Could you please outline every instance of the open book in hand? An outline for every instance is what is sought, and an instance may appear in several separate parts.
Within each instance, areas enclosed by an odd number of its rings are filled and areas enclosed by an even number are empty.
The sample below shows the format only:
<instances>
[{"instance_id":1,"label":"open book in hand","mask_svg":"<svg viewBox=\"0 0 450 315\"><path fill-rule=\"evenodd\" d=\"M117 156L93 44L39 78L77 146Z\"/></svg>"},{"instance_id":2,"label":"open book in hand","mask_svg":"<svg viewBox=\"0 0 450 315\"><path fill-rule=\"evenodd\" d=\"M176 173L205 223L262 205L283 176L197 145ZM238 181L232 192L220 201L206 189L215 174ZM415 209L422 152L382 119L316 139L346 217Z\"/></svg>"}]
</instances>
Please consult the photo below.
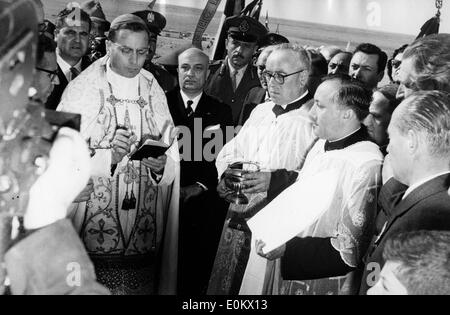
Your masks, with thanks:
<instances>
[{"instance_id":1,"label":"open book in hand","mask_svg":"<svg viewBox=\"0 0 450 315\"><path fill-rule=\"evenodd\" d=\"M164 142L151 139L147 139L145 142L132 153L131 152L130 160L137 160L141 161L143 159L149 158L149 157L153 158L157 158L165 154L165 153L169 148L171 146L169 146L165 143Z\"/></svg>"}]
</instances>

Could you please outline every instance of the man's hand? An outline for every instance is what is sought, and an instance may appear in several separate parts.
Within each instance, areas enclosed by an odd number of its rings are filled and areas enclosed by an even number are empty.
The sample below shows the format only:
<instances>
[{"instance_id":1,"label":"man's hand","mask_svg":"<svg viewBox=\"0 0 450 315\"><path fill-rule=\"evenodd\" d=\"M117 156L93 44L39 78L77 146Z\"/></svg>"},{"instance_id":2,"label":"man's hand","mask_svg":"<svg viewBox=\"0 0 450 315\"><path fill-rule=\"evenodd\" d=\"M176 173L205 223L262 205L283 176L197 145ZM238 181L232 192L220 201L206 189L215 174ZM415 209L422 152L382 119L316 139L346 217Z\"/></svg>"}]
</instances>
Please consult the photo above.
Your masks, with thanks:
<instances>
[{"instance_id":1,"label":"man's hand","mask_svg":"<svg viewBox=\"0 0 450 315\"><path fill-rule=\"evenodd\" d=\"M151 169L155 174L161 175L165 172L164 171L167 161L167 157L168 156L164 155L162 156L161 156L156 159L152 158L144 159L142 161L143 165Z\"/></svg>"},{"instance_id":2,"label":"man's hand","mask_svg":"<svg viewBox=\"0 0 450 315\"><path fill-rule=\"evenodd\" d=\"M196 184L188 186L185 187L182 187L180 193L180 199L183 203L187 202L190 198L198 196L202 194L204 190L203 188Z\"/></svg>"},{"instance_id":3,"label":"man's hand","mask_svg":"<svg viewBox=\"0 0 450 315\"><path fill-rule=\"evenodd\" d=\"M28 206L24 218L24 225L26 229L37 229L54 223L59 220L64 219L67 215L67 211L73 201L86 186L89 180L91 172L90 167L90 156L86 142L78 132L69 128L61 128L53 144L49 154L48 168L37 180L30 189L29 200Z\"/></svg>"},{"instance_id":4,"label":"man's hand","mask_svg":"<svg viewBox=\"0 0 450 315\"><path fill-rule=\"evenodd\" d=\"M130 153L131 147L131 140L132 134L130 131L122 129L117 129L114 137L111 143L112 147L112 164L114 165L120 163L125 156Z\"/></svg>"},{"instance_id":5,"label":"man's hand","mask_svg":"<svg viewBox=\"0 0 450 315\"><path fill-rule=\"evenodd\" d=\"M244 176L244 180L242 183L244 189L241 191L245 194L251 194L256 193L267 192L269 188L271 179L271 173L269 172L256 172L254 173L245 174Z\"/></svg>"},{"instance_id":6,"label":"man's hand","mask_svg":"<svg viewBox=\"0 0 450 315\"><path fill-rule=\"evenodd\" d=\"M264 248L266 244L262 241L257 239L255 245L257 254L262 257L272 261L282 257L284 254L286 249L286 245L285 244L269 253L265 254L263 252L263 248Z\"/></svg>"},{"instance_id":7,"label":"man's hand","mask_svg":"<svg viewBox=\"0 0 450 315\"><path fill-rule=\"evenodd\" d=\"M221 198L225 198L226 196L231 190L228 189L225 183L225 179L223 178L222 178L217 187L217 191L219 195Z\"/></svg>"},{"instance_id":8,"label":"man's hand","mask_svg":"<svg viewBox=\"0 0 450 315\"><path fill-rule=\"evenodd\" d=\"M87 185L79 195L78 195L74 201L74 203L80 203L89 201L91 199L91 195L94 191L94 184L92 179L90 179Z\"/></svg>"}]
</instances>

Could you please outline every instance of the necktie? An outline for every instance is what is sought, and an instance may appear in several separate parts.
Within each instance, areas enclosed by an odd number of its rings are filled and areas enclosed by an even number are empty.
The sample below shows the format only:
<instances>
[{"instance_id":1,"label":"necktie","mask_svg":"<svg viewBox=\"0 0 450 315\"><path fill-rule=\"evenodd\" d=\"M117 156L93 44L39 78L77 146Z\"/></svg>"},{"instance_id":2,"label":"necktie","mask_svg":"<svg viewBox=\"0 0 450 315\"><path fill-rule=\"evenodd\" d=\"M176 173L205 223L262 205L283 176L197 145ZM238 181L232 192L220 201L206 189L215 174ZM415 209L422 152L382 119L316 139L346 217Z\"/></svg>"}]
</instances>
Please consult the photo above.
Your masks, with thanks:
<instances>
[{"instance_id":1,"label":"necktie","mask_svg":"<svg viewBox=\"0 0 450 315\"><path fill-rule=\"evenodd\" d=\"M277 117L285 113L286 112L284 108L283 107L279 105L275 105L272 110L273 112L276 116Z\"/></svg>"},{"instance_id":2,"label":"necktie","mask_svg":"<svg viewBox=\"0 0 450 315\"><path fill-rule=\"evenodd\" d=\"M193 102L194 101L190 100L187 102L187 106L186 113L188 118L191 117L194 113L194 112L192 108Z\"/></svg>"},{"instance_id":3,"label":"necktie","mask_svg":"<svg viewBox=\"0 0 450 315\"><path fill-rule=\"evenodd\" d=\"M235 92L237 88L237 77L238 71L236 70L232 70L231 74L231 78L233 90L233 92Z\"/></svg>"},{"instance_id":4,"label":"necktie","mask_svg":"<svg viewBox=\"0 0 450 315\"><path fill-rule=\"evenodd\" d=\"M74 80L80 73L75 67L71 67L70 70L71 76L70 81Z\"/></svg>"}]
</instances>

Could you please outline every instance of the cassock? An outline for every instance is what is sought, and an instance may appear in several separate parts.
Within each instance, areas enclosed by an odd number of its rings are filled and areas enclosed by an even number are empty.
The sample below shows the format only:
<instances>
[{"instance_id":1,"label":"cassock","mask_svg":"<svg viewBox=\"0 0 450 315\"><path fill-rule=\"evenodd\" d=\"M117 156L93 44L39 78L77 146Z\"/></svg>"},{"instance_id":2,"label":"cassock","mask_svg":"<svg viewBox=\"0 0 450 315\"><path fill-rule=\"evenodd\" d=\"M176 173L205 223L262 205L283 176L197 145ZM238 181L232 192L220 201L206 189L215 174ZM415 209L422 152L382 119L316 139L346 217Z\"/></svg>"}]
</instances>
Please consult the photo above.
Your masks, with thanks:
<instances>
[{"instance_id":1,"label":"cassock","mask_svg":"<svg viewBox=\"0 0 450 315\"><path fill-rule=\"evenodd\" d=\"M227 58L216 65L211 66L211 73L209 77L204 91L209 95L216 98L231 107L234 125L237 126L246 96L251 89L255 87L260 87L260 81L258 77L256 68L250 64L247 67L239 84L235 90L233 90L232 81L230 74L230 66Z\"/></svg>"},{"instance_id":2,"label":"cassock","mask_svg":"<svg viewBox=\"0 0 450 315\"><path fill-rule=\"evenodd\" d=\"M178 294L185 295L205 295L220 236L227 209L227 203L219 197L216 189L218 176L215 164L215 158L225 143L227 126L233 127L232 115L229 106L204 93L192 100L186 95L181 93L179 88L167 94L168 105L176 127L183 131L179 139L181 162L181 187L199 185L203 190L202 194L191 198L185 203L180 206L179 259L178 278ZM193 113L188 113L188 101L193 101L192 107ZM207 145L216 142L217 146L213 148ZM211 156L206 156L206 150ZM199 154L193 151L198 149Z\"/></svg>"},{"instance_id":3,"label":"cassock","mask_svg":"<svg viewBox=\"0 0 450 315\"><path fill-rule=\"evenodd\" d=\"M367 247L376 215L376 193L381 177L381 166L384 158L377 145L369 141L367 130L362 126L360 129L347 137L335 142L318 141L308 155L305 163L297 178L297 183L310 180L316 174L329 170L335 172L335 178L329 178L335 185L332 196L322 196L330 201L328 208L318 214L313 224L300 231L296 237L286 243L286 251L281 260L270 262L254 253L254 246L241 289L240 294L305 294L309 295L348 294L353 293L358 284L350 272L359 265ZM273 202L284 207L295 207L300 214L297 219L301 221L302 213L306 218L312 201L310 196L302 196L301 190L289 189L280 194ZM262 285L249 276L258 272L260 276ZM260 268L260 260L265 261L267 267L260 270L252 270L252 268ZM316 195L320 195L320 186Z\"/></svg>"},{"instance_id":4,"label":"cassock","mask_svg":"<svg viewBox=\"0 0 450 315\"><path fill-rule=\"evenodd\" d=\"M384 201L381 205L383 211L379 213L377 220L377 230L372 239L370 247L364 260L365 264L361 283L360 294L365 295L370 287L375 285L377 272L381 271L385 263L383 256L383 251L387 240L398 233L423 230L446 231L450 231L450 198L448 194L448 190L450 185L450 173L439 174L409 189L404 185L393 178L388 181L383 186L380 192L380 201Z\"/></svg>"},{"instance_id":5,"label":"cassock","mask_svg":"<svg viewBox=\"0 0 450 315\"><path fill-rule=\"evenodd\" d=\"M78 204L73 211L73 220L96 268L98 280L110 289L113 294L151 294L157 292L156 285L159 280L159 294L174 294L176 289L179 186L179 162L178 145L174 135L174 127L163 91L149 72L143 70L135 77L130 79L120 76L111 70L108 55L96 62L70 83L57 110L82 114L81 133L88 142L94 153L92 160L92 177L94 181L94 191L89 202ZM132 151L139 145L142 139L150 138L161 141L171 147L166 151L167 163L162 176L155 174L138 161L131 161L127 155L118 165L111 166L111 142L118 126L124 126L133 132L135 141L132 147Z\"/></svg>"},{"instance_id":6,"label":"cassock","mask_svg":"<svg viewBox=\"0 0 450 315\"><path fill-rule=\"evenodd\" d=\"M316 141L316 137L313 132L312 122L309 116L309 107L305 106L311 99L310 94L306 93L301 97L283 108L270 101L260 105L255 109L237 136L227 144L219 154L216 163L219 177L223 175L228 166L236 162L256 162L262 171L270 171L283 168L290 170L301 169L308 152ZM250 249L250 235L245 222L266 203L266 193L248 195L250 201L248 205L242 206L231 205L225 222L208 289L208 294L219 295L238 294Z\"/></svg>"}]
</instances>

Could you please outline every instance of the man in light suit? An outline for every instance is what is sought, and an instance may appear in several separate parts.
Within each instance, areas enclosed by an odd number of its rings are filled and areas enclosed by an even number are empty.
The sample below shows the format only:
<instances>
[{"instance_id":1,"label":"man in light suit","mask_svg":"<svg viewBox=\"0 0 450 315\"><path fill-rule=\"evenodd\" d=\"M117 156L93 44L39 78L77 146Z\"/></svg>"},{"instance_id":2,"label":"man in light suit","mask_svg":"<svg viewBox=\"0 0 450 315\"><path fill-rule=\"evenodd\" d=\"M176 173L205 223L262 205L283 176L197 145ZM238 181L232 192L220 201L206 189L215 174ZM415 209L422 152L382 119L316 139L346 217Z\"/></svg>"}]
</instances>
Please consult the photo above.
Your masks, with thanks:
<instances>
[{"instance_id":1,"label":"man in light suit","mask_svg":"<svg viewBox=\"0 0 450 315\"><path fill-rule=\"evenodd\" d=\"M182 135L180 139L181 171L181 196L180 227L179 238L180 244L178 294L200 295L205 294L213 261L226 211L226 205L218 196L216 190L218 174L214 163L221 146L209 151L206 146L209 141L224 144L227 126L233 126L231 110L228 106L203 92L208 72L209 57L197 48L191 48L180 54L178 67L180 87L167 94L169 108L175 124L180 130ZM208 138L214 134L214 139Z\"/></svg>"}]
</instances>

